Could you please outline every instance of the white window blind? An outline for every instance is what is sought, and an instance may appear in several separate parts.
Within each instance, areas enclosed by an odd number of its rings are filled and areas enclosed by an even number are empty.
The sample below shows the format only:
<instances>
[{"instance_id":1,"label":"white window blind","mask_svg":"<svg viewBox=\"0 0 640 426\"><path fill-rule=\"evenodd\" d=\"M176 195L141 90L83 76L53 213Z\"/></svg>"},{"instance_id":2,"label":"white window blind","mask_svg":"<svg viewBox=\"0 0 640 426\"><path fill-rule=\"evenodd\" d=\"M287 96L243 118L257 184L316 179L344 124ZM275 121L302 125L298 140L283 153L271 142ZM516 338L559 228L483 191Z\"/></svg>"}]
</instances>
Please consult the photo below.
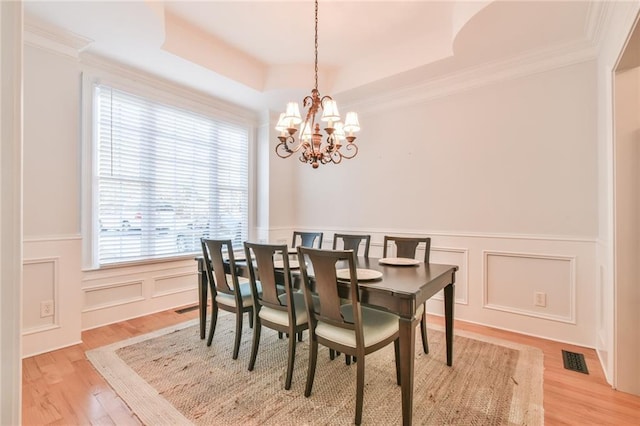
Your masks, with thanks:
<instances>
[{"instance_id":1,"label":"white window blind","mask_svg":"<svg viewBox=\"0 0 640 426\"><path fill-rule=\"evenodd\" d=\"M200 252L200 237L230 238L237 247L248 237L248 128L147 99L105 85L95 85L97 171L97 233L97 258L100 265Z\"/></svg>"}]
</instances>

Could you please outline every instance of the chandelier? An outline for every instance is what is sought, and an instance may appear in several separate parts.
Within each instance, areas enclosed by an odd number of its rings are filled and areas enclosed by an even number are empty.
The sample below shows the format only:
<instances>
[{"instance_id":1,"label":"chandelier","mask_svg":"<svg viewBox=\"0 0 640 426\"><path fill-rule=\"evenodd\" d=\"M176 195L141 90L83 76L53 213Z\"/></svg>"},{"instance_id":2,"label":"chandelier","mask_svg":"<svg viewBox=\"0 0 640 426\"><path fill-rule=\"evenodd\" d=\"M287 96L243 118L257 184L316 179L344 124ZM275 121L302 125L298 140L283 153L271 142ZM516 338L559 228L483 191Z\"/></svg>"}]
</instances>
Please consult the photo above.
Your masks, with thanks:
<instances>
[{"instance_id":1,"label":"chandelier","mask_svg":"<svg viewBox=\"0 0 640 426\"><path fill-rule=\"evenodd\" d=\"M356 156L358 148L354 142L356 138L353 134L360 130L357 113L348 111L342 124L336 102L329 96L321 97L318 88L318 0L315 0L315 86L310 95L303 98L303 107L308 109L303 122L297 102L288 102L285 112L280 114L278 122L275 129L280 132L279 141L276 147L276 154L282 158L287 158L297 152L301 153L299 158L301 162L311 164L314 169L319 167L319 164L325 164L331 162L337 164L341 162L343 158L350 159ZM326 134L325 141L320 131L320 125L316 120L316 114L322 109L321 121L326 123L324 130ZM300 130L295 126L300 125ZM294 136L298 133L298 139Z\"/></svg>"}]
</instances>

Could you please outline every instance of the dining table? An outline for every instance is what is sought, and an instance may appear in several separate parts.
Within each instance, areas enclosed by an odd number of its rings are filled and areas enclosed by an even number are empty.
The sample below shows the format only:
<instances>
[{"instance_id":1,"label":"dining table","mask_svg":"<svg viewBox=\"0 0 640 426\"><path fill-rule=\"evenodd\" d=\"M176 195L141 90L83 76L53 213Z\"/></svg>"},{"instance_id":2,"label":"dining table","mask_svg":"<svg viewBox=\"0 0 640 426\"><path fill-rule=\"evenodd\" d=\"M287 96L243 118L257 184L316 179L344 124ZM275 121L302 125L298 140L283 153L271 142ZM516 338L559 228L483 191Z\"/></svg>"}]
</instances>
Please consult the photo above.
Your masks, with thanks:
<instances>
[{"instance_id":1,"label":"dining table","mask_svg":"<svg viewBox=\"0 0 640 426\"><path fill-rule=\"evenodd\" d=\"M443 289L444 296L445 332L446 344L446 364L452 366L453 358L455 276L458 269L456 265L417 262L394 262L394 258L381 259L368 257L358 257L356 268L370 271L378 271L375 279L366 279L372 274L362 274L366 277L358 282L361 303L381 308L399 316L399 348L402 410L402 425L412 425L416 328L420 320L416 313L420 306ZM198 256L198 280L200 304L200 335L204 340L205 330L208 282L203 258ZM338 287L341 295L347 295L349 283L338 279ZM336 268L346 268L346 264L339 262ZM241 268L242 262L237 262L236 268ZM296 270L292 270L292 275L297 275Z\"/></svg>"}]
</instances>

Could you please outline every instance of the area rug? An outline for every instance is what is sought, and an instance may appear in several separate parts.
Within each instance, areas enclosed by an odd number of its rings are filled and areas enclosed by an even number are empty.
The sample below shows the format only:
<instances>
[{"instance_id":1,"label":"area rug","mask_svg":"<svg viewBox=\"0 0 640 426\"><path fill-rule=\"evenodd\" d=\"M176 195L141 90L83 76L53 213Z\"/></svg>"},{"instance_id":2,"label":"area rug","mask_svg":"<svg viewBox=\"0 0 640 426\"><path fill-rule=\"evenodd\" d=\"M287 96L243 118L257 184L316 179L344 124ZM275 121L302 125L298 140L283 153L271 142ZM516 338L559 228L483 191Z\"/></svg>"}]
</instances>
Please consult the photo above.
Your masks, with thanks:
<instances>
[{"instance_id":1,"label":"area rug","mask_svg":"<svg viewBox=\"0 0 640 426\"><path fill-rule=\"evenodd\" d=\"M309 399L303 396L308 362L308 334L298 343L292 388L284 391L288 340L278 338L274 331L264 328L254 371L247 371L252 331L245 322L239 359L231 360L235 321L233 316L223 314L219 319L212 347L199 338L198 320L188 322L89 351L86 356L145 425L337 425L354 424L356 368L344 362L344 357L330 361L327 348L320 347L313 390ZM541 425L544 421L542 399L543 355L539 349L461 331L455 331L453 367L446 366L444 334L441 329L429 329L430 355L424 355L417 335L415 366L413 420L414 425ZM401 394L395 380L393 344L366 357L363 424L390 425L401 424Z\"/></svg>"}]
</instances>

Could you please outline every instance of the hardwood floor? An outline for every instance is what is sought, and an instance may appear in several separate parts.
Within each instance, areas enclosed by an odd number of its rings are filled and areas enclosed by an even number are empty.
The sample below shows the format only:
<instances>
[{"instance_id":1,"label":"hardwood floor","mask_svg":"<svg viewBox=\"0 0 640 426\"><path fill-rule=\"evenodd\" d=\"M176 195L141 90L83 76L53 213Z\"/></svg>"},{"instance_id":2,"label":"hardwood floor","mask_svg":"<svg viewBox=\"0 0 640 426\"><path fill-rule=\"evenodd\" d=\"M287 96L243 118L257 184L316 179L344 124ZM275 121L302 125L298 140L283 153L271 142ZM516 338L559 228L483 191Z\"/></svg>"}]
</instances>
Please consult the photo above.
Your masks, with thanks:
<instances>
[{"instance_id":1,"label":"hardwood floor","mask_svg":"<svg viewBox=\"0 0 640 426\"><path fill-rule=\"evenodd\" d=\"M84 351L198 317L196 309L179 315L171 310L87 331L82 333L83 344L23 359L23 425L139 425L139 421L126 405L93 368L85 356ZM536 338L477 325L456 321L456 328L537 347L544 351L544 405L546 425L640 425L640 397L613 390L606 382L594 350ZM561 353L562 349L584 354L589 371L588 375L564 369ZM442 325L442 318L429 316L429 322Z\"/></svg>"}]
</instances>

